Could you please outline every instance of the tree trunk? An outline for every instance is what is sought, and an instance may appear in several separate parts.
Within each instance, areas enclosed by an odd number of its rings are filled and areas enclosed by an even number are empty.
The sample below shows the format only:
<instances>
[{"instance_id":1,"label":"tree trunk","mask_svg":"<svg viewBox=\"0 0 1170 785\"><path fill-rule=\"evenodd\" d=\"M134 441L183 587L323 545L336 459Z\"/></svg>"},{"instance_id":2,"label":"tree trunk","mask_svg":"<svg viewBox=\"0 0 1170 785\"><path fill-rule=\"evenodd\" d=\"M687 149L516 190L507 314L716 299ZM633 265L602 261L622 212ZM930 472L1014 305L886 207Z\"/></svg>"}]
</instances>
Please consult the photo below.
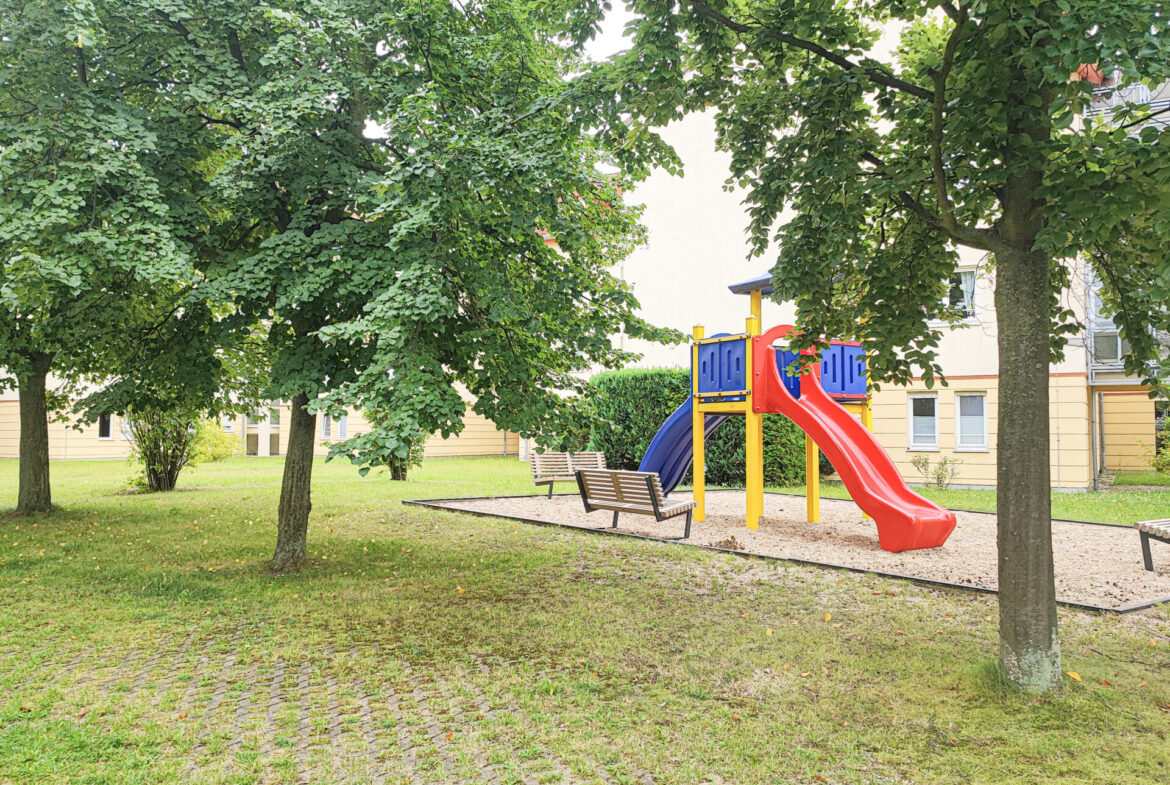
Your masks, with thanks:
<instances>
[{"instance_id":1,"label":"tree trunk","mask_svg":"<svg viewBox=\"0 0 1170 785\"><path fill-rule=\"evenodd\" d=\"M301 394L294 397L291 404L289 440L286 453L278 516L278 537L275 551L270 564L272 571L283 572L299 569L307 560L307 533L311 504L311 484L316 416L307 411L308 395Z\"/></svg>"},{"instance_id":2,"label":"tree trunk","mask_svg":"<svg viewBox=\"0 0 1170 785\"><path fill-rule=\"evenodd\" d=\"M18 377L20 426L19 447L19 483L17 515L26 515L52 511L49 460L47 394L47 377L52 361L52 355L36 353L28 357L29 369Z\"/></svg>"},{"instance_id":3,"label":"tree trunk","mask_svg":"<svg viewBox=\"0 0 1170 785\"><path fill-rule=\"evenodd\" d=\"M998 321L999 371L997 502L1000 633L1000 662L1005 676L1015 686L1034 693L1060 689L1061 665L1057 624L1052 548L1049 431L1050 259L1030 249L1026 250L1014 244L996 254L995 301Z\"/></svg>"}]
</instances>

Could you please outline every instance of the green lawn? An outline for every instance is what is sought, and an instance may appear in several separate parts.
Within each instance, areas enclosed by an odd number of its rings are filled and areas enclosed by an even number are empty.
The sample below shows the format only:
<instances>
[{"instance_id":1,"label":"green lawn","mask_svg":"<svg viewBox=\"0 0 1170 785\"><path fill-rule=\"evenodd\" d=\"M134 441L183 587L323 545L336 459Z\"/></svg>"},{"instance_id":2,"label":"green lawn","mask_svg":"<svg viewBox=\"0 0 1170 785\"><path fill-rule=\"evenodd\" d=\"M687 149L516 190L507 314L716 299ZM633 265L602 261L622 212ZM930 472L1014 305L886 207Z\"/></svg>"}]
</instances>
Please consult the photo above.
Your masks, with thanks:
<instances>
[{"instance_id":1,"label":"green lawn","mask_svg":"<svg viewBox=\"0 0 1170 785\"><path fill-rule=\"evenodd\" d=\"M525 464L503 459L432 460L404 484L378 476L358 479L350 466L318 464L311 531L312 567L297 575L274 578L262 566L273 544L280 460L250 458L201 468L184 476L186 489L157 497L118 494L131 470L123 462L53 464L57 515L0 524L0 783L600 782L619 783L1163 783L1170 777L1170 609L1124 617L1061 610L1066 668L1079 674L1058 698L1032 698L1005 690L994 675L996 602L986 595L931 589L869 575L731 557L671 545L404 507L401 498L532 492ZM1116 520L1170 495L1136 494L1115 506L1096 496L1079 500L1097 518ZM0 460L0 501L15 503L16 463ZM955 506L974 507L987 499L966 493Z\"/></svg>"},{"instance_id":2,"label":"green lawn","mask_svg":"<svg viewBox=\"0 0 1170 785\"><path fill-rule=\"evenodd\" d=\"M1170 514L1170 491L1123 490L1095 493L1052 492L1052 513L1054 518L1131 525L1136 521L1164 517ZM915 486L914 491L948 508L974 511L995 512L996 494L994 490L981 490L939 489ZM831 482L822 485L822 496L835 498L848 498L848 493L841 484ZM770 489L782 492L804 495L804 486Z\"/></svg>"},{"instance_id":3,"label":"green lawn","mask_svg":"<svg viewBox=\"0 0 1170 785\"><path fill-rule=\"evenodd\" d=\"M1114 478L1113 486L1170 486L1170 474L1149 470L1137 472L1118 472Z\"/></svg>"}]
</instances>

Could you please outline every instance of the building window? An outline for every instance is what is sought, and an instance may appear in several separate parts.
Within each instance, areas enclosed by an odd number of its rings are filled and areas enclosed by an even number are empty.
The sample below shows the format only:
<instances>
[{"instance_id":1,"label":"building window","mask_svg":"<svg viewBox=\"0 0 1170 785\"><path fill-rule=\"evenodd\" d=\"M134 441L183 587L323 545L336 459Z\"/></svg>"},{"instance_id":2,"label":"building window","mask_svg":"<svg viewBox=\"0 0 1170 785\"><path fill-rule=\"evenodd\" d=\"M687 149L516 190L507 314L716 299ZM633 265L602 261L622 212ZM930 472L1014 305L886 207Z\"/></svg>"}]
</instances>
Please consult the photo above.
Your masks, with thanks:
<instances>
[{"instance_id":1,"label":"building window","mask_svg":"<svg viewBox=\"0 0 1170 785\"><path fill-rule=\"evenodd\" d=\"M938 448L937 396L933 394L910 395L908 403L910 428L909 435L909 450L933 450Z\"/></svg>"},{"instance_id":2,"label":"building window","mask_svg":"<svg viewBox=\"0 0 1170 785\"><path fill-rule=\"evenodd\" d=\"M975 270L957 270L951 276L947 295L944 299L944 305L956 310L959 316L964 319L973 318L975 314L975 290L976 274Z\"/></svg>"},{"instance_id":3,"label":"building window","mask_svg":"<svg viewBox=\"0 0 1170 785\"><path fill-rule=\"evenodd\" d=\"M324 415L322 419L321 432L322 438L326 439L331 438L332 423L329 415Z\"/></svg>"},{"instance_id":4,"label":"building window","mask_svg":"<svg viewBox=\"0 0 1170 785\"><path fill-rule=\"evenodd\" d=\"M1128 342L1121 338L1117 331L1111 332L1093 332L1093 360L1097 363L1120 363L1125 354L1129 352Z\"/></svg>"},{"instance_id":5,"label":"building window","mask_svg":"<svg viewBox=\"0 0 1170 785\"><path fill-rule=\"evenodd\" d=\"M260 424L261 418L258 412L250 412L247 416L247 426L257 426Z\"/></svg>"},{"instance_id":6,"label":"building window","mask_svg":"<svg viewBox=\"0 0 1170 785\"><path fill-rule=\"evenodd\" d=\"M112 416L108 414L103 414L99 416L98 423L98 438L100 439L107 440L112 438Z\"/></svg>"},{"instance_id":7,"label":"building window","mask_svg":"<svg viewBox=\"0 0 1170 785\"><path fill-rule=\"evenodd\" d=\"M342 439L347 438L347 415L342 415L338 420L338 437Z\"/></svg>"},{"instance_id":8,"label":"building window","mask_svg":"<svg viewBox=\"0 0 1170 785\"><path fill-rule=\"evenodd\" d=\"M123 417L120 420L120 432L122 440L134 440L132 424L129 418Z\"/></svg>"},{"instance_id":9,"label":"building window","mask_svg":"<svg viewBox=\"0 0 1170 785\"><path fill-rule=\"evenodd\" d=\"M234 427L234 415L224 415L222 419L222 428L224 432L232 433Z\"/></svg>"},{"instance_id":10,"label":"building window","mask_svg":"<svg viewBox=\"0 0 1170 785\"><path fill-rule=\"evenodd\" d=\"M976 393L974 394L957 394L956 399L956 450L984 450L988 449L986 406L986 393Z\"/></svg>"},{"instance_id":11,"label":"building window","mask_svg":"<svg viewBox=\"0 0 1170 785\"><path fill-rule=\"evenodd\" d=\"M1119 331L1101 297L1101 280L1093 276L1090 269L1089 289L1090 299L1088 308L1091 357L1092 363L1119 365L1129 350L1129 344L1120 336Z\"/></svg>"},{"instance_id":12,"label":"building window","mask_svg":"<svg viewBox=\"0 0 1170 785\"><path fill-rule=\"evenodd\" d=\"M280 411L279 404L269 411L269 417L270 425L277 428L280 424Z\"/></svg>"}]
</instances>

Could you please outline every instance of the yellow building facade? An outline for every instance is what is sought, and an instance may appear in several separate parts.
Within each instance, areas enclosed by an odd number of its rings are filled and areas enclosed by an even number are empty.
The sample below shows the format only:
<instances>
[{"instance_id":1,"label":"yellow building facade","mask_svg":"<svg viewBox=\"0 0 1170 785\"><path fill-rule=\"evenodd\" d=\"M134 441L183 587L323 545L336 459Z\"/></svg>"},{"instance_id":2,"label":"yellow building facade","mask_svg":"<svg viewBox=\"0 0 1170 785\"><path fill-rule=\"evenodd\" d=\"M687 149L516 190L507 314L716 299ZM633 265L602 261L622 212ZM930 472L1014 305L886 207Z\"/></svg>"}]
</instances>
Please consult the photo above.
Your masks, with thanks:
<instances>
[{"instance_id":1,"label":"yellow building facade","mask_svg":"<svg viewBox=\"0 0 1170 785\"><path fill-rule=\"evenodd\" d=\"M129 455L131 446L129 431L123 418L113 415L95 423L75 429L73 422L51 421L49 427L50 460L103 460L124 459ZM517 434L500 430L491 420L475 413L469 408L465 414L463 430L457 435L445 439L435 434L424 444L424 458L472 456L518 456L520 449L520 440ZM290 408L287 402L255 416L229 416L221 419L222 430L239 438L241 454L257 456L284 455L288 440ZM327 456L330 444L369 431L369 425L360 411L350 410L344 418L328 418L320 414L317 419L314 451L317 456ZM14 391L0 393L0 458L19 458L19 399Z\"/></svg>"}]
</instances>

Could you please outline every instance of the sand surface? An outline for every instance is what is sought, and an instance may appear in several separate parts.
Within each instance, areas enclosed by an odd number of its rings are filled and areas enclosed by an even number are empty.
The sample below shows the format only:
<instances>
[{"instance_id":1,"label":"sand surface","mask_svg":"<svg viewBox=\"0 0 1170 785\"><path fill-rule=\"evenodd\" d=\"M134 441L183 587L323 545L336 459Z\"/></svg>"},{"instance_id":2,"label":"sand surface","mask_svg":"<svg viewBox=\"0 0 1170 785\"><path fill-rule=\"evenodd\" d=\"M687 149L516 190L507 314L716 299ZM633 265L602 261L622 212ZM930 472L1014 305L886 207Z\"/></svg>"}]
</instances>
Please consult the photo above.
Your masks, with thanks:
<instances>
[{"instance_id":1,"label":"sand surface","mask_svg":"<svg viewBox=\"0 0 1170 785\"><path fill-rule=\"evenodd\" d=\"M994 514L958 512L956 530L941 548L894 553L880 550L874 522L862 518L859 508L851 501L821 498L821 523L807 523L804 498L767 493L763 520L758 531L749 531L744 524L745 497L743 491L710 491L707 495L707 521L692 525L691 544L727 547L761 555L790 558L995 590L997 573L996 522ZM1053 535L1056 593L1061 601L1118 609L1138 603L1170 598L1170 546L1152 541L1155 573L1144 570L1138 532L1130 527L1091 525L1053 521ZM610 527L612 513L600 510L586 515L579 495L558 495L550 499L543 496L487 498L439 503L445 507L593 529ZM618 531L660 537L681 538L684 526L683 516L657 523L651 516L621 514ZM671 498L690 499L689 494L678 493Z\"/></svg>"}]
</instances>

